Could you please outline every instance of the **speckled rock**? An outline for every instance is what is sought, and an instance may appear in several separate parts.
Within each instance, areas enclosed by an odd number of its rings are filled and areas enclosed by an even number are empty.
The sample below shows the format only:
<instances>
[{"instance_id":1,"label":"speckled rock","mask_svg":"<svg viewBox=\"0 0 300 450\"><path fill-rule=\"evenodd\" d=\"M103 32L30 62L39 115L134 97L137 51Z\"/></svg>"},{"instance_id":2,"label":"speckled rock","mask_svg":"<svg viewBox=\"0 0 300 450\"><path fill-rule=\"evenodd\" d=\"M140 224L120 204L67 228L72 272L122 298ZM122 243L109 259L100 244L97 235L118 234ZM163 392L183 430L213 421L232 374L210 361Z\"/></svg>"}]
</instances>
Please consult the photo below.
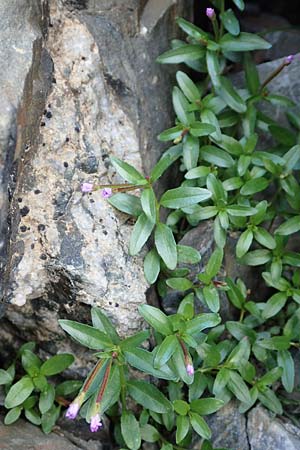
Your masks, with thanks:
<instances>
[{"instance_id":1,"label":"speckled rock","mask_svg":"<svg viewBox=\"0 0 300 450\"><path fill-rule=\"evenodd\" d=\"M79 189L82 182L107 183L121 182L110 163L109 156L114 155L130 163L147 174L163 149L156 141L156 134L171 124L171 105L164 102L170 91L170 78L165 69L155 63L155 57L167 48L175 30L174 16L182 14L189 15L192 2L175 1L123 2L105 0L81 1L54 0L49 3L47 38L43 44L51 63L47 73L52 82L51 91L47 91L38 66L28 81L21 106L23 121L19 131L20 153L16 154L17 166L16 185L11 205L11 232L6 269L2 282L4 300L8 303L1 333L6 339L9 335L38 341L44 349L52 353L70 346L57 322L57 318L69 318L81 321L89 321L91 304L99 306L111 317L121 335L128 335L141 327L141 319L136 311L139 305L145 303L148 286L144 278L142 257L129 257L128 244L133 224L126 215L117 212L97 192L84 196ZM35 103L35 89L44 92L43 108L38 110Z\"/></svg>"},{"instance_id":2,"label":"speckled rock","mask_svg":"<svg viewBox=\"0 0 300 450\"><path fill-rule=\"evenodd\" d=\"M247 425L249 442L251 450L298 450L300 447L300 428L297 427L288 422L276 418L264 408L258 405L256 408L252 409L248 415Z\"/></svg>"},{"instance_id":3,"label":"speckled rock","mask_svg":"<svg viewBox=\"0 0 300 450\"><path fill-rule=\"evenodd\" d=\"M212 431L212 440L213 446L217 448L220 447L235 450L253 450L249 445L246 424L246 418L244 414L239 413L237 402L231 401L216 413L205 418Z\"/></svg>"},{"instance_id":4,"label":"speckled rock","mask_svg":"<svg viewBox=\"0 0 300 450\"><path fill-rule=\"evenodd\" d=\"M56 430L48 435L46 435L37 427L27 422L20 420L15 424L7 426L3 425L2 419L0 422L0 446L1 450L70 450L102 450L103 447L100 441L84 441L75 437L67 432L67 438L64 432L57 427Z\"/></svg>"}]
</instances>

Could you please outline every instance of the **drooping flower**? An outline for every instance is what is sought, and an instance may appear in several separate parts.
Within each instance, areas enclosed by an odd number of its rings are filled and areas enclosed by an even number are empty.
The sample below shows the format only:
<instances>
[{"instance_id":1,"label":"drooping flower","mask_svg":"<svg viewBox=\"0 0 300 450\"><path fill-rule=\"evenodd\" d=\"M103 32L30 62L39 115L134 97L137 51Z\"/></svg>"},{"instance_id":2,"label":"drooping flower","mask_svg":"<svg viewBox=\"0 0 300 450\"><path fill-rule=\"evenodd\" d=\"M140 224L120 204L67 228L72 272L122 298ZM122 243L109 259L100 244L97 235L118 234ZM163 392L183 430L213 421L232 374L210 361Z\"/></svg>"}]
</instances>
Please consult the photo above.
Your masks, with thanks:
<instances>
[{"instance_id":1,"label":"drooping flower","mask_svg":"<svg viewBox=\"0 0 300 450\"><path fill-rule=\"evenodd\" d=\"M71 420L75 419L84 400L85 396L85 392L81 392L73 401L69 406L66 412L65 417Z\"/></svg>"},{"instance_id":2,"label":"drooping flower","mask_svg":"<svg viewBox=\"0 0 300 450\"><path fill-rule=\"evenodd\" d=\"M106 199L107 198L111 197L112 195L112 189L110 188L104 188L101 192L102 197Z\"/></svg>"},{"instance_id":3,"label":"drooping flower","mask_svg":"<svg viewBox=\"0 0 300 450\"><path fill-rule=\"evenodd\" d=\"M292 55L287 56L285 59L285 63L288 64L292 63L295 57L296 56L292 54Z\"/></svg>"},{"instance_id":4,"label":"drooping flower","mask_svg":"<svg viewBox=\"0 0 300 450\"><path fill-rule=\"evenodd\" d=\"M99 428L101 428L103 425L100 416L100 414L98 413L91 417L90 427L90 431L93 432L97 432Z\"/></svg>"},{"instance_id":5,"label":"drooping flower","mask_svg":"<svg viewBox=\"0 0 300 450\"><path fill-rule=\"evenodd\" d=\"M212 8L206 8L206 14L208 18L212 20L213 18L214 20L215 14L215 10Z\"/></svg>"},{"instance_id":6,"label":"drooping flower","mask_svg":"<svg viewBox=\"0 0 300 450\"><path fill-rule=\"evenodd\" d=\"M81 185L81 192L84 193L88 193L92 192L93 188L93 184L92 183L88 183L86 182Z\"/></svg>"},{"instance_id":7,"label":"drooping flower","mask_svg":"<svg viewBox=\"0 0 300 450\"><path fill-rule=\"evenodd\" d=\"M189 363L189 364L186 365L186 369L187 373L189 376L193 376L194 374L194 369L193 365Z\"/></svg>"}]
</instances>

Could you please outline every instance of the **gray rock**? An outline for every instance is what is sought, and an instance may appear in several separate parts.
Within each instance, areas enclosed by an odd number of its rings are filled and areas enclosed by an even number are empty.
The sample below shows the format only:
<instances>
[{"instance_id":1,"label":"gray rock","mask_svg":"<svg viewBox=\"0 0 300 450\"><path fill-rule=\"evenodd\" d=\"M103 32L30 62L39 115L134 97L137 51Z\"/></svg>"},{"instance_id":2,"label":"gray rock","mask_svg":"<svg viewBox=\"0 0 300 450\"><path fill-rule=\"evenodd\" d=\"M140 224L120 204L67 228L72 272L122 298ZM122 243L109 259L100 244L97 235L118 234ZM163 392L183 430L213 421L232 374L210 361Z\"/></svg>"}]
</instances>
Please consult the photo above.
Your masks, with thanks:
<instances>
[{"instance_id":1,"label":"gray rock","mask_svg":"<svg viewBox=\"0 0 300 450\"><path fill-rule=\"evenodd\" d=\"M93 441L85 442L72 436L71 434L68 434L68 438L65 437L64 433L61 429L56 428L55 432L45 435L38 427L34 426L27 422L20 420L13 425L5 426L0 419L0 446L1 450L38 450L42 449L53 450L58 450L62 449L67 450L102 450L102 446L100 442Z\"/></svg>"},{"instance_id":2,"label":"gray rock","mask_svg":"<svg viewBox=\"0 0 300 450\"><path fill-rule=\"evenodd\" d=\"M33 47L33 64L28 60L29 75L25 87L21 89L22 101L18 110L23 119L16 150L17 178L11 206L11 233L5 275L2 280L5 301L9 303L1 331L4 347L15 340L9 336L16 335L22 339L35 339L50 353L69 349L71 345L58 325L57 318L68 318L81 321L89 321L90 305L100 306L115 323L121 335L130 334L143 326L136 307L146 302L147 283L144 278L142 257L129 257L128 244L132 228L127 216L116 211L97 192L84 196L80 191L81 182L105 183L122 182L109 162L109 156L114 155L130 163L147 174L163 149L156 142L156 134L172 123L170 103L166 108L165 100L170 97L170 78L165 69L155 63L155 57L167 48L177 28L172 17L183 14L189 16L192 2L175 1L155 2L94 0L81 2L55 0L49 3L50 12L45 11L45 20L49 25L42 48L48 59L43 63L41 47ZM39 23L41 13L38 8L33 19ZM17 9L13 13L21 22L22 12ZM14 26L9 26L8 33L15 34ZM48 88L49 77L52 81L51 92ZM82 360L87 358L82 349ZM36 98L44 99L38 104Z\"/></svg>"},{"instance_id":3,"label":"gray rock","mask_svg":"<svg viewBox=\"0 0 300 450\"><path fill-rule=\"evenodd\" d=\"M292 424L279 419L270 414L267 410L260 406L253 408L248 415L247 427L249 440L251 450L298 450L300 447L300 429Z\"/></svg>"},{"instance_id":4,"label":"gray rock","mask_svg":"<svg viewBox=\"0 0 300 450\"><path fill-rule=\"evenodd\" d=\"M246 426L246 418L244 414L239 413L237 404L235 401L231 401L216 413L205 418L212 431L212 442L214 447L222 447L234 450L254 450L249 445Z\"/></svg>"}]
</instances>

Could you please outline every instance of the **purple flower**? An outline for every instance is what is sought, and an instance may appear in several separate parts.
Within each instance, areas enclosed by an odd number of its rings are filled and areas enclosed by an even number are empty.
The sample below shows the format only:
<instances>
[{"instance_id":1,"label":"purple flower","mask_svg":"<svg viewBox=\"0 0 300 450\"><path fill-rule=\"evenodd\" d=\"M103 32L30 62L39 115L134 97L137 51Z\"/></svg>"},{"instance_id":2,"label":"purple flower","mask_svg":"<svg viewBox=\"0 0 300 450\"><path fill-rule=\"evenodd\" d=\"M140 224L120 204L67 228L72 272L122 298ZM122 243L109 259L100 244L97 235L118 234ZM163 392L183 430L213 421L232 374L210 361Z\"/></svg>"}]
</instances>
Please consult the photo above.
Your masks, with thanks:
<instances>
[{"instance_id":1,"label":"purple flower","mask_svg":"<svg viewBox=\"0 0 300 450\"><path fill-rule=\"evenodd\" d=\"M292 63L295 57L295 55L290 55L285 58L285 63L288 64Z\"/></svg>"},{"instance_id":2,"label":"purple flower","mask_svg":"<svg viewBox=\"0 0 300 450\"><path fill-rule=\"evenodd\" d=\"M97 413L97 414L91 417L90 427L90 431L93 432L97 432L99 428L101 428L103 425L101 421L99 413Z\"/></svg>"},{"instance_id":3,"label":"purple flower","mask_svg":"<svg viewBox=\"0 0 300 450\"><path fill-rule=\"evenodd\" d=\"M81 186L81 192L83 193L87 193L92 192L93 188L93 184L91 183L83 183Z\"/></svg>"},{"instance_id":4,"label":"purple flower","mask_svg":"<svg viewBox=\"0 0 300 450\"><path fill-rule=\"evenodd\" d=\"M112 195L112 189L110 188L106 188L102 190L101 193L102 197L106 199L107 198L111 197Z\"/></svg>"},{"instance_id":5,"label":"purple flower","mask_svg":"<svg viewBox=\"0 0 300 450\"><path fill-rule=\"evenodd\" d=\"M186 369L187 373L189 376L193 376L194 374L194 369L193 365L189 363L189 364L186 365Z\"/></svg>"},{"instance_id":6,"label":"purple flower","mask_svg":"<svg viewBox=\"0 0 300 450\"><path fill-rule=\"evenodd\" d=\"M215 14L215 10L212 8L206 8L206 14L208 18L212 20L213 18L214 20Z\"/></svg>"},{"instance_id":7,"label":"purple flower","mask_svg":"<svg viewBox=\"0 0 300 450\"><path fill-rule=\"evenodd\" d=\"M68 408L65 415L66 418L71 420L75 419L78 413L80 408L80 404L77 402L75 401L71 403Z\"/></svg>"}]
</instances>

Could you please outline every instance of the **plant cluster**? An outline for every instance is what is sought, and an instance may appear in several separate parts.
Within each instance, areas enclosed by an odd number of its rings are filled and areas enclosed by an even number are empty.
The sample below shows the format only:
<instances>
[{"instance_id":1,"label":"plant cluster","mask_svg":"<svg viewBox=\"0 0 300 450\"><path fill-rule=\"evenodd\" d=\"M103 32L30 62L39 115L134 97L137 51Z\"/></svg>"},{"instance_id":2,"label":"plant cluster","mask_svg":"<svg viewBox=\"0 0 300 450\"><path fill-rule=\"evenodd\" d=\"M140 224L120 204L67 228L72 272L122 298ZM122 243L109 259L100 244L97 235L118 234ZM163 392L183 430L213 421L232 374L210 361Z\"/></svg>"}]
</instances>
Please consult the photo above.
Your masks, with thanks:
<instances>
[{"instance_id":1,"label":"plant cluster","mask_svg":"<svg viewBox=\"0 0 300 450\"><path fill-rule=\"evenodd\" d=\"M113 157L111 162L126 183L107 186L84 183L81 188L84 193L99 189L112 206L136 218L130 241L130 255L136 255L153 235L153 248L145 255L144 266L145 276L150 284L157 283L158 291L162 297L171 289L182 292L182 297L176 313L167 316L163 311L148 305L140 306L140 313L151 329L121 340L107 317L98 308L92 308L92 326L62 319L59 324L79 343L93 350L98 361L67 411L67 418L74 419L79 412L89 423L92 431L98 431L104 413L110 416L115 425L115 438L122 449L139 450L142 441L159 443L161 450L190 449L196 432L201 438L201 450L211 450L211 432L203 416L214 413L233 398L238 399L240 412L246 412L258 401L277 414L284 412L278 394L278 385L291 393L294 388L294 371L293 350L299 349L300 303L300 254L293 249L295 234L300 231L300 193L297 172L300 168L300 114L293 109L286 113L290 127L279 125L272 116L265 112L264 105L294 106L290 99L269 91L268 83L293 62L293 56L288 56L266 80L261 81L250 51L269 49L270 44L257 35L241 32L238 20L232 9L225 9L225 0L213 0L206 12L212 31L207 32L181 18L177 19L178 26L187 34L187 40L173 40L172 48L157 59L161 64L182 64L202 74L202 82L195 82L182 69L175 74L178 86L174 87L172 95L176 124L159 135L161 142L173 142L154 167L149 176L145 176L125 162ZM257 267L257 277L270 298L255 298L244 280L223 276L224 250L232 232L237 235L236 256L238 264ZM208 261L195 278L184 264L198 264L202 257L196 249L178 243L183 234L207 219L213 224L214 248ZM179 162L183 180L178 188L167 190L159 199L152 186L175 161ZM244 68L245 87L235 88L228 73L232 65L238 63ZM222 321L222 298L228 298L238 320ZM245 8L243 0L233 0L234 5L241 11ZM170 210L166 220L162 220L161 208ZM145 379L135 377L131 368L138 369ZM141 346L151 336L151 350ZM141 189L140 197L127 192ZM132 400L139 406L132 412Z\"/></svg>"},{"instance_id":2,"label":"plant cluster","mask_svg":"<svg viewBox=\"0 0 300 450\"><path fill-rule=\"evenodd\" d=\"M0 385L3 385L5 394L5 408L9 410L4 419L5 425L9 425L17 421L23 412L26 419L35 425L40 425L44 433L50 433L60 415L61 407L69 404L68 396L72 396L77 393L81 386L82 382L74 380L65 381L61 383L49 382L47 377L52 377L61 373L72 364L74 360L74 356L70 354L58 354L43 362L34 352L35 346L35 342L28 342L20 347L15 359L6 370L0 368Z\"/></svg>"}]
</instances>

